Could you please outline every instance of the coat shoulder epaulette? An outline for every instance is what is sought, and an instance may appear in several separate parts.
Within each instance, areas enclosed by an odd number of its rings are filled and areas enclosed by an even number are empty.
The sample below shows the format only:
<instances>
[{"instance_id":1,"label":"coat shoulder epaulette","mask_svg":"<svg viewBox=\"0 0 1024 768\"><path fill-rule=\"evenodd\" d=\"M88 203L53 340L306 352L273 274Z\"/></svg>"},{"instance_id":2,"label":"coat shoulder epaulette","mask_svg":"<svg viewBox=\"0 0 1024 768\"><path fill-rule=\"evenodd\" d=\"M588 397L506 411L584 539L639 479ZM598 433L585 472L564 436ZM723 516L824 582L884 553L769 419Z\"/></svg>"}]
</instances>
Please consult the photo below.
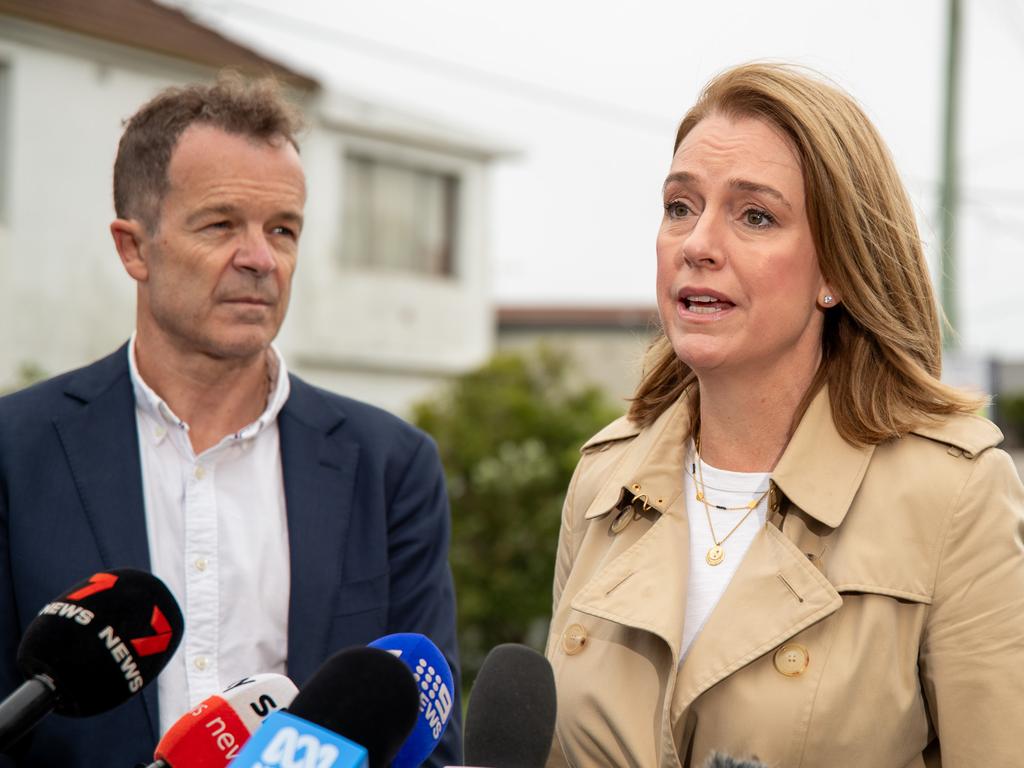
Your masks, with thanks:
<instances>
[{"instance_id":1,"label":"coat shoulder epaulette","mask_svg":"<svg viewBox=\"0 0 1024 768\"><path fill-rule=\"evenodd\" d=\"M614 442L633 438L641 431L641 427L632 421L626 416L622 416L606 426L584 443L581 449L581 453L586 454L604 449Z\"/></svg>"},{"instance_id":2,"label":"coat shoulder epaulette","mask_svg":"<svg viewBox=\"0 0 1024 768\"><path fill-rule=\"evenodd\" d=\"M971 414L956 414L912 429L911 433L946 445L959 450L966 458L974 458L985 450L1001 443L1004 435L997 426L985 418Z\"/></svg>"}]
</instances>

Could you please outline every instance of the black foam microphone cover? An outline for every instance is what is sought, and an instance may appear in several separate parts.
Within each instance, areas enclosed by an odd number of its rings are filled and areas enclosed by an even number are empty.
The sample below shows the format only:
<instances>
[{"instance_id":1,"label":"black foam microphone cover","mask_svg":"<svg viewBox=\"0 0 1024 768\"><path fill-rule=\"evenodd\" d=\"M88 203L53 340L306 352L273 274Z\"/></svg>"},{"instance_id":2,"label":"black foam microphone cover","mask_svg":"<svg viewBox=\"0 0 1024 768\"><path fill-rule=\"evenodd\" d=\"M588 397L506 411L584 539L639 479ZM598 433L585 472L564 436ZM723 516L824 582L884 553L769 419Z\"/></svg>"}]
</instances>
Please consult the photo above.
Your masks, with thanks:
<instances>
[{"instance_id":1,"label":"black foam microphone cover","mask_svg":"<svg viewBox=\"0 0 1024 768\"><path fill-rule=\"evenodd\" d=\"M290 713L345 737L367 749L370 768L385 768L395 756L414 727L419 713L419 691L415 679L405 664L388 651L367 647L353 647L339 652L330 657L302 687L287 709Z\"/></svg>"},{"instance_id":2,"label":"black foam microphone cover","mask_svg":"<svg viewBox=\"0 0 1024 768\"><path fill-rule=\"evenodd\" d=\"M556 716L556 693L553 673L549 662L540 654L524 645L502 644L491 650L484 661L470 695L466 716L464 746L466 764L499 768L539 768L545 765L551 748Z\"/></svg>"},{"instance_id":3,"label":"black foam microphone cover","mask_svg":"<svg viewBox=\"0 0 1024 768\"><path fill-rule=\"evenodd\" d=\"M43 607L26 629L17 652L17 667L26 678L44 674L53 681L57 699L54 711L64 715L83 717L104 712L122 703L154 679L173 655L182 638L183 618L177 603L163 582L149 573L132 569L114 569L98 573L75 585Z\"/></svg>"},{"instance_id":4,"label":"black foam microphone cover","mask_svg":"<svg viewBox=\"0 0 1024 768\"><path fill-rule=\"evenodd\" d=\"M755 759L747 760L740 760L721 753L713 752L704 764L702 768L768 768L765 764Z\"/></svg>"}]
</instances>

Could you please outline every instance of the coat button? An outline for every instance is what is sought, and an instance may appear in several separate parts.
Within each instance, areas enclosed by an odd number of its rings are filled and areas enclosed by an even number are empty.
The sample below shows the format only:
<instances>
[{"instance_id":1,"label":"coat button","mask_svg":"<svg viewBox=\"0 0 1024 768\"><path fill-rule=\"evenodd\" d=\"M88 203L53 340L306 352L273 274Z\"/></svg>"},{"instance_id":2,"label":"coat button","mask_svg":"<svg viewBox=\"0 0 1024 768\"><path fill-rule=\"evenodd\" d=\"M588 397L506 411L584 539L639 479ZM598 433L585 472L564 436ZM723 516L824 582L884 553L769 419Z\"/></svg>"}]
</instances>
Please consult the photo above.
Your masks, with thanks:
<instances>
[{"instance_id":1,"label":"coat button","mask_svg":"<svg viewBox=\"0 0 1024 768\"><path fill-rule=\"evenodd\" d=\"M789 643L779 647L774 656L774 665L777 671L783 675L790 677L797 677L805 671L809 663L809 653L804 646L794 643Z\"/></svg>"},{"instance_id":2,"label":"coat button","mask_svg":"<svg viewBox=\"0 0 1024 768\"><path fill-rule=\"evenodd\" d=\"M568 655L575 655L581 652L585 648L587 641L587 631L581 624L572 624L563 633L562 643L564 652Z\"/></svg>"}]
</instances>

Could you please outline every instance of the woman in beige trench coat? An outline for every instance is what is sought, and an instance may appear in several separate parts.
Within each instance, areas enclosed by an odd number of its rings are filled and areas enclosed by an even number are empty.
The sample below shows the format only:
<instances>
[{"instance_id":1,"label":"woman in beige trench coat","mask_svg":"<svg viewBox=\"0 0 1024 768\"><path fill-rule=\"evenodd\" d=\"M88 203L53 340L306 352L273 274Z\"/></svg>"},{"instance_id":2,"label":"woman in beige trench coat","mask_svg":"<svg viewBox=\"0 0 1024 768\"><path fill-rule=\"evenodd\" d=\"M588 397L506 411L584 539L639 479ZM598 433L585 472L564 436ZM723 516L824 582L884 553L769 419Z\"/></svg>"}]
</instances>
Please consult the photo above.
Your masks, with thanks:
<instances>
[{"instance_id":1,"label":"woman in beige trench coat","mask_svg":"<svg viewBox=\"0 0 1024 768\"><path fill-rule=\"evenodd\" d=\"M663 330L629 413L587 442L566 498L556 566L553 619L547 649L558 687L558 719L551 763L584 766L702 766L714 750L779 768L900 768L1024 766L1024 557L1021 539L1024 491L994 425L975 415L979 401L940 382L939 320L912 211L887 151L870 123L850 97L804 72L756 63L729 70L711 82L681 124L664 193L665 214L657 240L657 295Z\"/></svg>"}]
</instances>

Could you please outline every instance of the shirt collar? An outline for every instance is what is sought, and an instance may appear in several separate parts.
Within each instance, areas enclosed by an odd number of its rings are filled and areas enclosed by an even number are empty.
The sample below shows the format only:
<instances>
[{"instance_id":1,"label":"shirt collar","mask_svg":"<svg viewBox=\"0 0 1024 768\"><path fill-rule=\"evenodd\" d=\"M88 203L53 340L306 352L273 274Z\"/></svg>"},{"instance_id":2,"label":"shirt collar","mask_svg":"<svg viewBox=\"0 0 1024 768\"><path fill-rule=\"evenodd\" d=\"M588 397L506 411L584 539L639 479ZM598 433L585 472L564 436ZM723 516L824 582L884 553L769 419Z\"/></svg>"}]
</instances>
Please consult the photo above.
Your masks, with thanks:
<instances>
[{"instance_id":1,"label":"shirt collar","mask_svg":"<svg viewBox=\"0 0 1024 768\"><path fill-rule=\"evenodd\" d=\"M253 438L274 421L287 400L290 392L290 381L285 363L276 346L271 344L267 351L268 375L270 382L266 408L257 419L234 434L226 436L226 439L243 440ZM136 333L133 332L127 347L129 370L137 407L165 429L175 428L187 432L190 426L175 414L170 407L143 379L138 369L136 355ZM161 431L155 436L158 442L163 439L165 432Z\"/></svg>"}]
</instances>

